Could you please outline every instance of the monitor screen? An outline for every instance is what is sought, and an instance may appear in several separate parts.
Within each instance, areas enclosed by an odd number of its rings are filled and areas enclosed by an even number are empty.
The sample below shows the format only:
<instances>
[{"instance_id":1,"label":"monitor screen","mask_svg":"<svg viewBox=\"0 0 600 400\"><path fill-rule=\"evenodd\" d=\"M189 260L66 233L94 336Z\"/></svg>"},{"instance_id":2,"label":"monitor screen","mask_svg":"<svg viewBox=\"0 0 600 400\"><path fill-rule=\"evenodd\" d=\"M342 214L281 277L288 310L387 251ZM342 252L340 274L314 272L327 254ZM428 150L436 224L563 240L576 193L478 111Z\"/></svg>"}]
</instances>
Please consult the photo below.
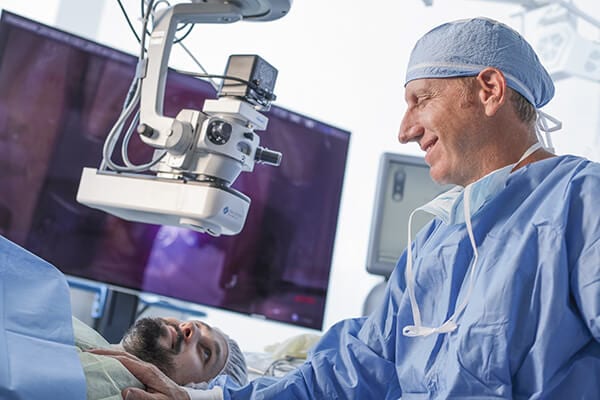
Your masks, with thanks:
<instances>
[{"instance_id":1,"label":"monitor screen","mask_svg":"<svg viewBox=\"0 0 600 400\"><path fill-rule=\"evenodd\" d=\"M429 174L429 167L421 157L391 153L383 153L380 159L368 250L367 261L367 271L373 274L389 277L395 267L400 256L407 246L408 237L407 233L408 219L412 211L431 200L441 193L451 188L451 185L439 185L432 180ZM418 231L434 217L424 212L417 212L413 217L411 232L413 240Z\"/></svg>"},{"instance_id":2,"label":"monitor screen","mask_svg":"<svg viewBox=\"0 0 600 400\"><path fill-rule=\"evenodd\" d=\"M244 229L239 235L215 237L181 228L129 222L77 203L75 199L83 166L98 168L105 138L120 112L135 70L136 57L3 11L0 31L0 233L55 265L66 274L141 292L157 294L197 304L207 305L320 330L322 325L350 133L275 105L266 115L269 119L268 130L258 132L261 145L283 153L282 164L278 167L257 164L253 173L243 172L232 186L252 198ZM205 99L216 97L215 91L209 83L171 70L168 74L164 102L164 114L174 117L181 108L201 110ZM129 153L133 163L149 160L153 150L134 136Z\"/></svg>"}]
</instances>

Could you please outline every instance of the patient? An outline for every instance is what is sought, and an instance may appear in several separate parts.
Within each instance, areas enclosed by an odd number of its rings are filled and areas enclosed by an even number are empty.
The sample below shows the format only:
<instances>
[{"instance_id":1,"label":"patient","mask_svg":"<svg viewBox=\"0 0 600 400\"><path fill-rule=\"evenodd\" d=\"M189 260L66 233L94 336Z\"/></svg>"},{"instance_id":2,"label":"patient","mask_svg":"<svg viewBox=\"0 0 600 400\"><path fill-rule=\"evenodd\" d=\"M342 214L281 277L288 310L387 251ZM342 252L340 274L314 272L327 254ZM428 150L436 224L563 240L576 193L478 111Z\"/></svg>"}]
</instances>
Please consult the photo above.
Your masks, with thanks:
<instances>
[{"instance_id":1,"label":"patient","mask_svg":"<svg viewBox=\"0 0 600 400\"><path fill-rule=\"evenodd\" d=\"M247 381L247 373L245 359L237 343L219 330L199 321L180 321L170 318L142 318L128 331L119 345L111 345L97 332L74 317L73 322L76 347L80 350L79 354L85 374L88 400L121 400L121 389L128 387L144 388L141 383L115 359L102 354L114 354L123 350L130 354L155 365L175 382L183 386L198 386L220 375L228 375L236 383L243 386ZM93 353L94 349L107 349Z\"/></svg>"},{"instance_id":2,"label":"patient","mask_svg":"<svg viewBox=\"0 0 600 400\"><path fill-rule=\"evenodd\" d=\"M122 389L133 387L146 389L119 361L125 357L138 360L134 354L155 364L156 371L163 371L179 385L201 387L218 375L226 375L228 379L240 385L246 384L247 375L245 359L237 344L221 331L199 322L182 322L172 319L140 319L127 334L120 345L111 345L98 332L72 316L69 287L63 274L52 265L0 235L0 396L2 400L17 399L106 400L122 400ZM0 227L5 222L0 214Z\"/></svg>"}]
</instances>

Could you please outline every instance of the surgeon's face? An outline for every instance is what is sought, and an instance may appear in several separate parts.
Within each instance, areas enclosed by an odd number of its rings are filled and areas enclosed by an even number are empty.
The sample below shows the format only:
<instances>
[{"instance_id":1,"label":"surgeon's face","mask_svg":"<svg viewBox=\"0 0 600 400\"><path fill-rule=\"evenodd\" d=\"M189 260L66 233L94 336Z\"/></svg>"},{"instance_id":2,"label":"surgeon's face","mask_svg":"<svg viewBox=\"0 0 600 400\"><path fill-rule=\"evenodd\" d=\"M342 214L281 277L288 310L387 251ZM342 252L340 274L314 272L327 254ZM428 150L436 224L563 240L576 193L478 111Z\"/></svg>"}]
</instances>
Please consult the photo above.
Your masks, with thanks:
<instances>
[{"instance_id":1,"label":"surgeon's face","mask_svg":"<svg viewBox=\"0 0 600 400\"><path fill-rule=\"evenodd\" d=\"M405 92L405 99L408 106L402 121L398 137L401 144L415 140L426 154L425 161L429 164L431 177L438 183L465 185L475 180L479 172L478 167L477 151L485 137L482 126L478 123L482 110L477 103L477 98L473 87L460 82L456 79L420 79L408 82Z\"/></svg>"},{"instance_id":2,"label":"surgeon's face","mask_svg":"<svg viewBox=\"0 0 600 400\"><path fill-rule=\"evenodd\" d=\"M184 322L170 318L145 318L138 321L124 337L122 344L125 350L135 355L141 359L155 364L174 381L181 385L208 381L216 376L224 367L228 354L227 340L221 332L200 321L188 321Z\"/></svg>"}]
</instances>

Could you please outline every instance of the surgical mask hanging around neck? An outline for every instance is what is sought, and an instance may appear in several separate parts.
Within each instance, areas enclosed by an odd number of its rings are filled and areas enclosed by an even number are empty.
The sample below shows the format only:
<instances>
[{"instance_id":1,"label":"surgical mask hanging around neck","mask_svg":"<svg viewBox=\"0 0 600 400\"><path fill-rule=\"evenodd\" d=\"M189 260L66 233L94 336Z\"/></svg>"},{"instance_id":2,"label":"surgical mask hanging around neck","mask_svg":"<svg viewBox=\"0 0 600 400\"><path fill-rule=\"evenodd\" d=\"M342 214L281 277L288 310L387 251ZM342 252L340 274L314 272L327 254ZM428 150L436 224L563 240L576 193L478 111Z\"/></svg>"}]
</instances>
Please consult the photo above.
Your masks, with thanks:
<instances>
[{"instance_id":1,"label":"surgical mask hanging around neck","mask_svg":"<svg viewBox=\"0 0 600 400\"><path fill-rule=\"evenodd\" d=\"M475 266L478 256L477 248L475 242L471 226L470 211L471 185L469 185L463 190L464 198L463 204L466 224L474 254L470 267L468 292L459 306L448 320L438 327L431 327L423 326L421 320L420 312L415 294L415 279L412 267L413 262L411 232L412 219L416 211L422 210L419 208L415 210L409 215L408 232L407 261L405 273L406 283L412 310L414 325L408 325L403 328L403 335L410 337L423 336L427 336L434 334L448 333L454 331L457 327L455 320L458 315L466 306L472 289Z\"/></svg>"},{"instance_id":2,"label":"surgical mask hanging around neck","mask_svg":"<svg viewBox=\"0 0 600 400\"><path fill-rule=\"evenodd\" d=\"M413 316L413 325L408 325L403 328L403 335L411 337L453 332L457 327L456 320L466 306L471 295L478 256L478 252L471 223L471 215L478 211L488 200L503 189L510 174L515 166L542 147L541 143L537 142L526 150L516 163L499 169L489 174L464 188L458 186L440 195L430 202L416 209L410 214L408 224L408 232L407 259L405 273L405 278ZM415 294L415 278L413 270L412 241L412 218L417 211L424 211L439 217L445 224L455 224L463 222L463 215L474 256L468 270L468 284L467 291L463 299L448 320L438 327L428 327L422 325L420 312ZM462 210L462 215L458 212Z\"/></svg>"}]
</instances>

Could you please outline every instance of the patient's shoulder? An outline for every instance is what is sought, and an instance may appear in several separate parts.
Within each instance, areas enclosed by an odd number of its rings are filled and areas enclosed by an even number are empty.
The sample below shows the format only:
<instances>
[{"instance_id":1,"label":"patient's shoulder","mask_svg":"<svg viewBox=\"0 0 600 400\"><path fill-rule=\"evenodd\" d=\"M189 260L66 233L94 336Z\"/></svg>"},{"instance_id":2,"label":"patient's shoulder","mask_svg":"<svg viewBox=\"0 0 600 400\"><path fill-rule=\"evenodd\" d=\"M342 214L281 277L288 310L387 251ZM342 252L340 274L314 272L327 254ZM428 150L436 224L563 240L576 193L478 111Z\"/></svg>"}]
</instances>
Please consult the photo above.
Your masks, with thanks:
<instances>
[{"instance_id":1,"label":"patient's shoulder","mask_svg":"<svg viewBox=\"0 0 600 400\"><path fill-rule=\"evenodd\" d=\"M72 317L72 321L74 334L75 342L76 347L81 350L86 350L94 348L103 348L110 347L108 341L92 328L86 324L75 317Z\"/></svg>"},{"instance_id":2,"label":"patient's shoulder","mask_svg":"<svg viewBox=\"0 0 600 400\"><path fill-rule=\"evenodd\" d=\"M117 360L107 356L86 352L85 350L96 348L104 348L113 346L95 330L73 316L72 321L75 340L75 344L78 350L79 356L86 380L87 392L87 400L93 400L120 399L122 390L127 387L134 387L143 388L144 386Z\"/></svg>"},{"instance_id":3,"label":"patient's shoulder","mask_svg":"<svg viewBox=\"0 0 600 400\"><path fill-rule=\"evenodd\" d=\"M132 387L145 388L118 360L111 357L87 352L83 351L79 351L79 355L86 381L87 395L87 400L97 400L120 399L122 390L128 387Z\"/></svg>"}]
</instances>

